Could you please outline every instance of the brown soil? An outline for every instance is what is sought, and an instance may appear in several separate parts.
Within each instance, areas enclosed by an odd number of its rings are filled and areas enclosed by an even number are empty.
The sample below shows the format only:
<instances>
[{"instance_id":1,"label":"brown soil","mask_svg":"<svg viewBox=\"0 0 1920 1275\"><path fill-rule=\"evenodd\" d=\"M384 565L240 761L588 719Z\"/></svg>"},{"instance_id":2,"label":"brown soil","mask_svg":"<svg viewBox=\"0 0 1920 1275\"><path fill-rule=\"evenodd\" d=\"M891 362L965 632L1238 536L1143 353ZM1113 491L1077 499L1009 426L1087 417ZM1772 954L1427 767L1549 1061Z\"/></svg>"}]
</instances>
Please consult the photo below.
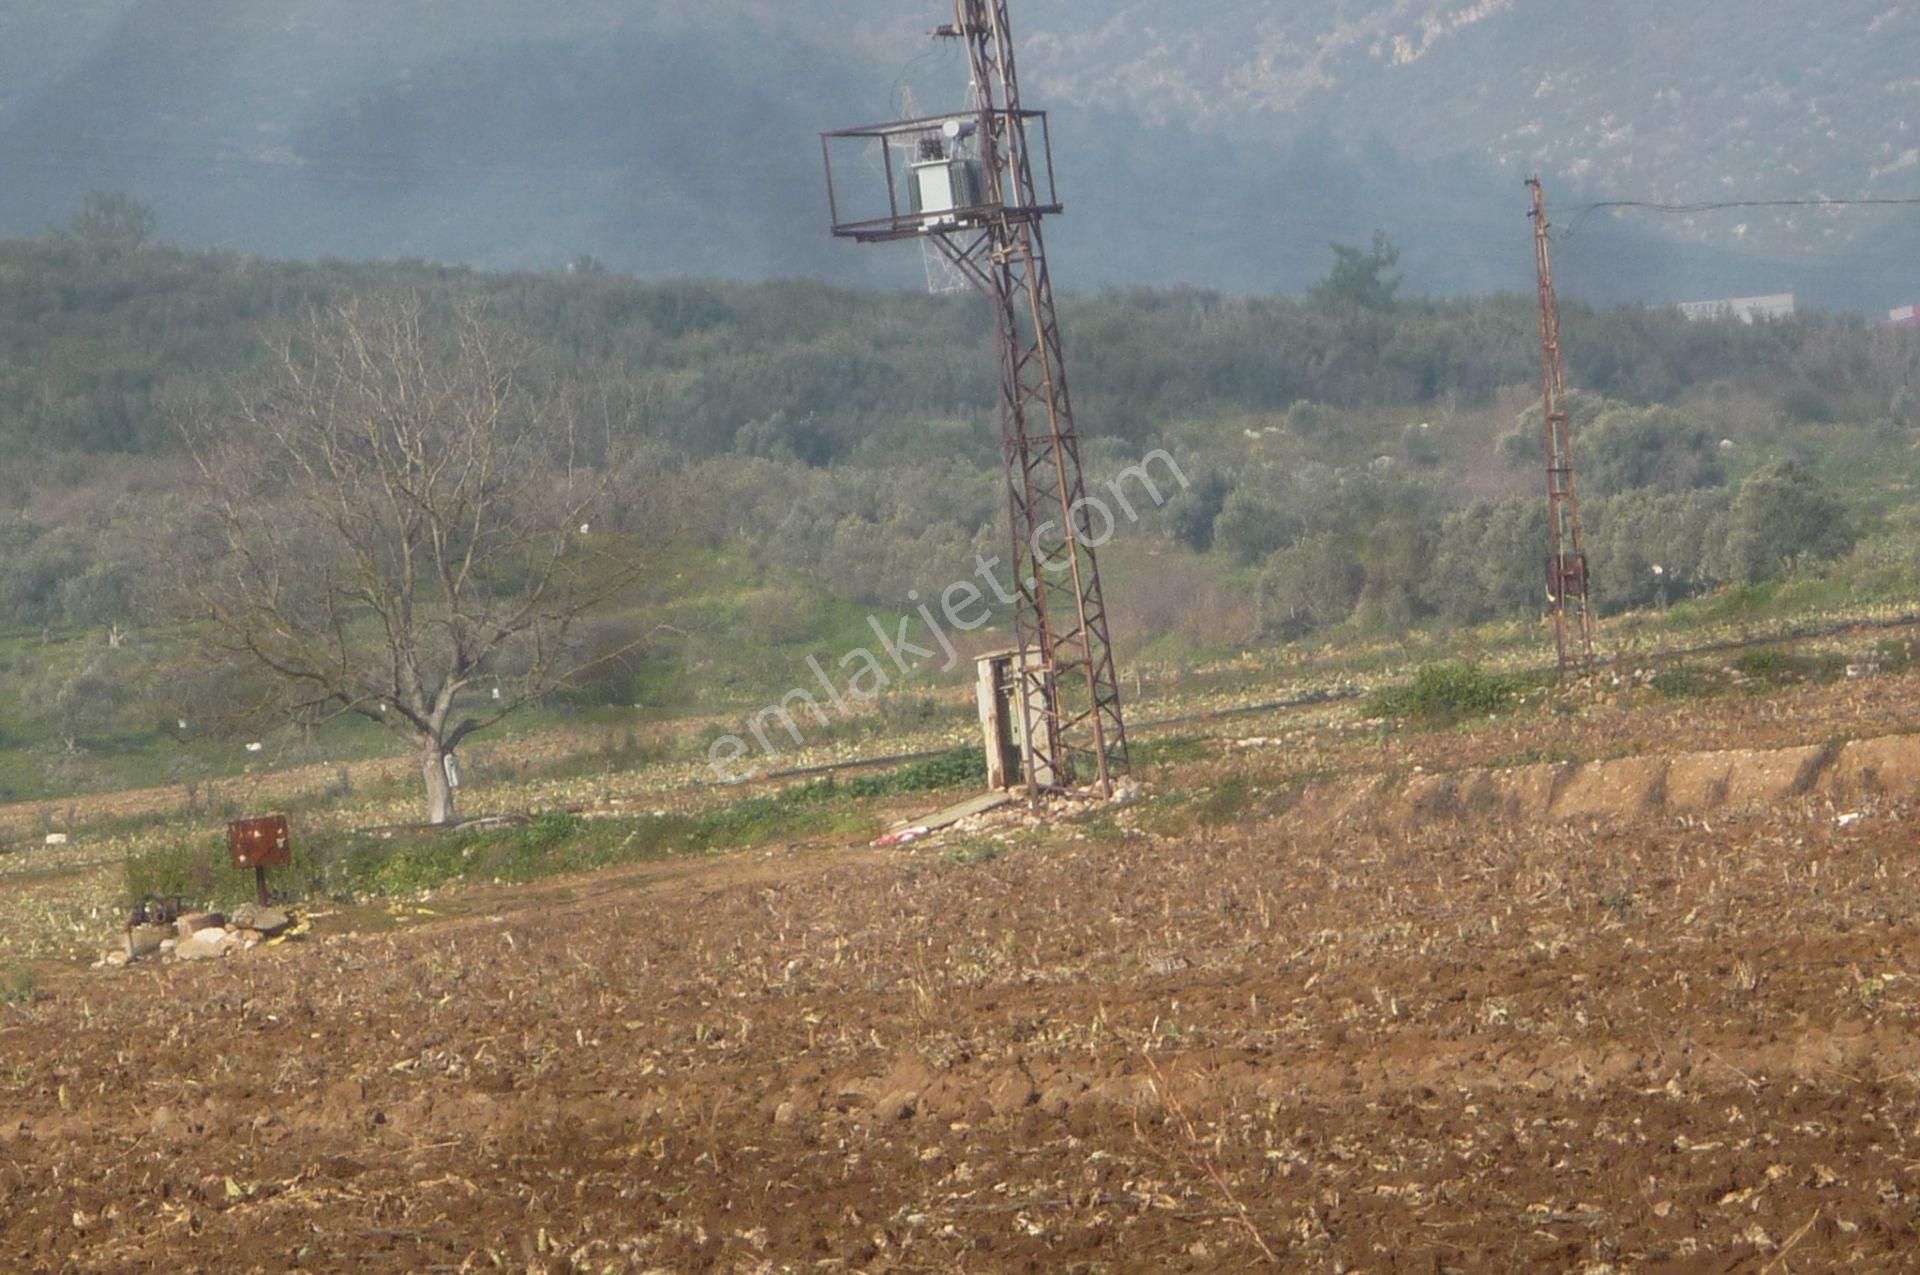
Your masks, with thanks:
<instances>
[{"instance_id":1,"label":"brown soil","mask_svg":"<svg viewBox=\"0 0 1920 1275\"><path fill-rule=\"evenodd\" d=\"M1904 1269L1920 1216L1919 867L1905 804L1890 796L1846 823L1813 791L1707 819L1650 803L1635 817L1529 823L1386 802L1392 819L1181 817L1171 796L1140 817L1067 824L998 856L796 847L604 874L529 891L471 891L397 929L346 935L347 916L321 918L314 939L208 964L58 977L29 1005L0 1005L0 1268L12 1270L1235 1270L1267 1261L1305 1271ZM1558 799L1605 803L1604 780Z\"/></svg>"}]
</instances>

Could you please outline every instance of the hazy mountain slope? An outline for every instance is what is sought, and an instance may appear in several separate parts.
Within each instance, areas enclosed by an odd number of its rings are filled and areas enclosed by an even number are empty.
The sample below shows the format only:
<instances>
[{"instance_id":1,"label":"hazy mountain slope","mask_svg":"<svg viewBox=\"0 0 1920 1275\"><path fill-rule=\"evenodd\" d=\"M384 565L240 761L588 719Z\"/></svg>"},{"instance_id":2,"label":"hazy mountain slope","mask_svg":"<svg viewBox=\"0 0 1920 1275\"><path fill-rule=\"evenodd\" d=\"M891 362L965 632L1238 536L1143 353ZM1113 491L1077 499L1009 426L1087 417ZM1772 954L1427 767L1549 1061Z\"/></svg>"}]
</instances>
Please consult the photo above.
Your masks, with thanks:
<instances>
[{"instance_id":1,"label":"hazy mountain slope","mask_svg":"<svg viewBox=\"0 0 1920 1275\"><path fill-rule=\"evenodd\" d=\"M1416 161L1465 160L1492 186L1540 170L1563 204L1603 196L1687 203L1727 199L1920 195L1920 7L1883 0L1838 0L1812 7L1799 0L1621 0L1576 5L1546 0L1208 0L1178 6L1105 0L1056 0L1018 6L1023 70L1033 93L1050 104L1097 107L1254 145L1321 129L1352 147L1381 144ZM1830 270L1865 276L1886 236L1906 233L1910 216L1866 210L1843 212L1729 212L1645 222L1652 233L1791 263L1757 270L1786 284ZM900 6L887 0L838 0L842 20L898 33ZM1842 254L1826 264L1807 259L1824 251Z\"/></svg>"},{"instance_id":2,"label":"hazy mountain slope","mask_svg":"<svg viewBox=\"0 0 1920 1275\"><path fill-rule=\"evenodd\" d=\"M1422 159L1465 154L1510 174L1539 169L1563 188L1674 203L1738 197L1920 195L1920 7L1883 0L1834 0L1815 6L1796 0L1619 0L1579 5L1547 0L1211 0L1185 5L1060 0L1018 9L1026 77L1050 102L1102 106L1246 140L1322 126L1349 143L1381 139ZM1746 213L1662 225L1730 246L1756 238L1771 250L1801 251L1827 240L1878 234L1886 216ZM845 13L884 24L895 7L878 0L846 0Z\"/></svg>"},{"instance_id":3,"label":"hazy mountain slope","mask_svg":"<svg viewBox=\"0 0 1920 1275\"><path fill-rule=\"evenodd\" d=\"M0 159L16 161L29 178L0 192L0 214L12 230L33 230L62 215L90 187L123 187L158 205L168 238L294 255L415 255L497 265L558 265L584 252L648 272L757 276L822 268L834 246L821 235L790 232L802 203L819 231L817 119L853 110L861 77L787 42L757 42L747 18L686 20L670 6L568 5L562 18L506 4L442 5L341 3L320 23L299 0L147 0L125 8L88 50L31 96L15 95L0 108Z\"/></svg>"},{"instance_id":4,"label":"hazy mountain slope","mask_svg":"<svg viewBox=\"0 0 1920 1275\"><path fill-rule=\"evenodd\" d=\"M1057 99L1127 106L1150 118L1178 118L1240 132L1308 118L1347 136L1386 136L1418 153L1473 150L1510 165L1542 164L1551 172L1650 195L1698 198L1727 183L1772 193L1865 191L1915 167L1920 140L1920 7L1881 0L1691 0L1625 0L1573 5L1545 0L1308 0L1277 6L1261 0L1213 0L1171 12L1163 4L1064 2L1030 7L1025 64Z\"/></svg>"},{"instance_id":5,"label":"hazy mountain slope","mask_svg":"<svg viewBox=\"0 0 1920 1275\"><path fill-rule=\"evenodd\" d=\"M886 0L735 0L578 0L536 7L517 0L62 0L0 0L0 232L33 232L66 215L86 189L125 188L157 206L166 238L277 254L424 257L553 267L586 252L638 273L911 281L919 271L912 251L858 252L825 237L816 131L891 115L908 87L931 110L963 97L957 50L924 39L946 6ZM1361 240L1378 225L1404 248L1409 287L1436 292L1527 285L1517 178L1537 164L1563 209L1599 193L1684 201L1738 195L1901 193L1920 188L1920 10L1876 0L1698 0L1686 6L1643 0L1574 6L1537 0L1196 0L1185 6L1033 0L1015 7L1031 99L1054 110L1067 217L1053 233L1069 285L1185 280L1231 288L1302 288L1325 269L1328 239ZM1569 246L1569 289L1604 299L1796 286L1817 298L1868 303L1920 291L1886 270L1885 245L1911 222L1884 215L1719 216L1583 226L1592 269Z\"/></svg>"}]
</instances>

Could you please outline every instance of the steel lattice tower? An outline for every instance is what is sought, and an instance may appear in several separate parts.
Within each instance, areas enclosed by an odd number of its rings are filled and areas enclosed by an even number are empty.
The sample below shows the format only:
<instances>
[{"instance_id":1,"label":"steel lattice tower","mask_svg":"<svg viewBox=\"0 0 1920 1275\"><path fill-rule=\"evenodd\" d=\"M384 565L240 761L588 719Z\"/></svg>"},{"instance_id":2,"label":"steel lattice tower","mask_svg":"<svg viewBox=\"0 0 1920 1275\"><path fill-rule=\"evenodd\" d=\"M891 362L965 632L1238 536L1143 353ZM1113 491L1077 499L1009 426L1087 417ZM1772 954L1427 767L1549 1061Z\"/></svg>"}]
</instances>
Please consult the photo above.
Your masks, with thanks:
<instances>
[{"instance_id":1,"label":"steel lattice tower","mask_svg":"<svg viewBox=\"0 0 1920 1275\"><path fill-rule=\"evenodd\" d=\"M1592 619L1588 602L1588 573L1577 498L1571 428L1566 405L1566 389L1559 333L1559 311L1553 282L1545 200L1539 177L1529 177L1538 287L1548 511L1547 591L1551 603L1560 681L1571 671L1583 674L1593 661Z\"/></svg>"},{"instance_id":2,"label":"steel lattice tower","mask_svg":"<svg viewBox=\"0 0 1920 1275\"><path fill-rule=\"evenodd\" d=\"M1028 790L1090 782L1106 793L1128 766L1124 722L1093 540L1103 539L1090 528L1064 353L1040 224L1043 216L1059 212L1045 113L1026 110L1021 103L1007 0L954 0L954 21L931 32L936 39L961 41L968 54L973 102L969 112L822 135L824 145L840 138L878 142L885 167L889 216L843 223L834 190L831 146L826 161L836 234L869 242L924 236L992 305L1000 346L999 411L1009 504L1019 694L1039 711L1019 715L1030 755ZM977 152L975 177L940 178L953 196L933 208L917 185L903 210L897 188L895 148L910 147L922 166L948 162L939 137Z\"/></svg>"}]
</instances>

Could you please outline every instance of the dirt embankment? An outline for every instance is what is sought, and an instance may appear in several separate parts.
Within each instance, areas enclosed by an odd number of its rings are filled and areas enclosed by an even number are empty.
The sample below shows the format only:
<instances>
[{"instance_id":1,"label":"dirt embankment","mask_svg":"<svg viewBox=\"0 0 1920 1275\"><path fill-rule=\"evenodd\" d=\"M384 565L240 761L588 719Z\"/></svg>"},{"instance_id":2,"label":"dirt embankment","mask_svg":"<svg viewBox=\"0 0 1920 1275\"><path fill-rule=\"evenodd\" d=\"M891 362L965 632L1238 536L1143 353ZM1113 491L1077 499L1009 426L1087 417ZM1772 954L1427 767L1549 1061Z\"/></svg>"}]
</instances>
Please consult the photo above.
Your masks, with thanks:
<instances>
[{"instance_id":1,"label":"dirt embankment","mask_svg":"<svg viewBox=\"0 0 1920 1275\"><path fill-rule=\"evenodd\" d=\"M1293 811L1294 819L1319 828L1368 823L1405 824L1431 819L1486 818L1518 823L1567 820L1620 820L1663 815L1750 814L1796 798L1821 797L1836 805L1868 807L1920 797L1920 735L1892 735L1866 740L1765 750L1749 749L1681 753L1669 756L1632 756L1582 763L1543 763L1517 767L1339 777L1307 785Z\"/></svg>"}]
</instances>

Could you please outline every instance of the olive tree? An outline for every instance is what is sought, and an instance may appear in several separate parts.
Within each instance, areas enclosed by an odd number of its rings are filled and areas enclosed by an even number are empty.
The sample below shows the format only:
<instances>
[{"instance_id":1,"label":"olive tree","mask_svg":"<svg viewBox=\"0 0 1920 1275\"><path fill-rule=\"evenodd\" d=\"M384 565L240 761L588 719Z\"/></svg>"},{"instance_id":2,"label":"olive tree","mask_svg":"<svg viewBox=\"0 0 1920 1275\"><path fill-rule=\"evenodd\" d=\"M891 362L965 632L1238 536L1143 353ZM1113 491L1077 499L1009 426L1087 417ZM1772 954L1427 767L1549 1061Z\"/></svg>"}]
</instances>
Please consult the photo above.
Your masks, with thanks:
<instances>
[{"instance_id":1,"label":"olive tree","mask_svg":"<svg viewBox=\"0 0 1920 1275\"><path fill-rule=\"evenodd\" d=\"M464 740L556 690L590 660L570 638L578 620L632 578L632 563L600 550L592 526L604 489L614 422L603 417L592 450L567 396L529 375L530 347L488 321L479 306L435 309L413 295L382 295L313 311L293 335L274 345L271 372L231 410L185 427L199 475L200 546L184 547L193 560L185 591L223 649L259 665L279 694L275 708L310 720L353 713L380 724L402 739L418 763L431 822L454 821L449 760Z\"/></svg>"},{"instance_id":2,"label":"olive tree","mask_svg":"<svg viewBox=\"0 0 1920 1275\"><path fill-rule=\"evenodd\" d=\"M1782 459L1771 462L1746 478L1728 508L1725 540L1713 565L1722 580L1739 583L1775 579L1786 574L1796 559L1825 560L1841 557L1854 547L1855 534L1844 503L1821 483L1816 476L1794 461Z\"/></svg>"},{"instance_id":3,"label":"olive tree","mask_svg":"<svg viewBox=\"0 0 1920 1275\"><path fill-rule=\"evenodd\" d=\"M1263 630L1291 639L1340 622L1350 615L1365 585L1365 572L1355 553L1328 533L1307 536L1299 543L1271 554L1260 576L1257 596Z\"/></svg>"},{"instance_id":4,"label":"olive tree","mask_svg":"<svg viewBox=\"0 0 1920 1275\"><path fill-rule=\"evenodd\" d=\"M60 741L68 754L80 753L83 740L113 733L131 694L117 667L101 658L78 668L50 673L28 684L22 706L30 720Z\"/></svg>"}]
</instances>

